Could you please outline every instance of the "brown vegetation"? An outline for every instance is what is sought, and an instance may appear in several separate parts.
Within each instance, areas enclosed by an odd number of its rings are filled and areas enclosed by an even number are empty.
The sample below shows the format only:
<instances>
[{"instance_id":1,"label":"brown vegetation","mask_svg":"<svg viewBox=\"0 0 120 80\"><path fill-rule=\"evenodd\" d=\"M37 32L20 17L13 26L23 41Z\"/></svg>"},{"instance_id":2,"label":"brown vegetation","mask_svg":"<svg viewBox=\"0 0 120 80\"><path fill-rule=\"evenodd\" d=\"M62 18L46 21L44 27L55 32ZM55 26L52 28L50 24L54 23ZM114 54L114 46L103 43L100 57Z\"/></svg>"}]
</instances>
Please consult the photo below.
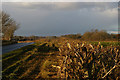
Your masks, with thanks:
<instances>
[{"instance_id":1,"label":"brown vegetation","mask_svg":"<svg viewBox=\"0 0 120 80\"><path fill-rule=\"evenodd\" d=\"M35 44L28 47L24 47L24 48L12 52L7 54L3 55L3 72L2 70L3 75L3 79L16 80L31 80L50 79L87 79L91 80L96 79L119 79L120 77L119 73L120 71L120 51L119 53L120 48L118 44L118 42L100 42L102 43L96 42L88 42L77 40L66 38L62 37L64 38L46 39L41 39L37 41L36 42ZM110 43L108 44L106 46L106 43Z\"/></svg>"},{"instance_id":2,"label":"brown vegetation","mask_svg":"<svg viewBox=\"0 0 120 80\"><path fill-rule=\"evenodd\" d=\"M114 41L112 40L117 41L119 40L119 35L117 34L110 34L108 33L104 30L100 30L100 31L96 29L97 30L93 30L85 32L83 35L79 34L70 34L62 36L62 37L66 37L74 39L79 39L85 41Z\"/></svg>"}]
</instances>

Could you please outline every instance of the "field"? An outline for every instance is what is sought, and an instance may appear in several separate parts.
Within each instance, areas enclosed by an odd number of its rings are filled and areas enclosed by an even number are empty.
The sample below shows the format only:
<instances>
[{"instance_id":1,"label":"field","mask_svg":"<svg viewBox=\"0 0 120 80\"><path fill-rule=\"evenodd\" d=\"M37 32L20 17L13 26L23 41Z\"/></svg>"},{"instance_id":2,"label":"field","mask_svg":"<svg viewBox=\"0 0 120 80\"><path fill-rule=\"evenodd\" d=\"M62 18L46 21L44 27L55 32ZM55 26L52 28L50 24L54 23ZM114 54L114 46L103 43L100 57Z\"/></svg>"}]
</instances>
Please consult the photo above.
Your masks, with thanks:
<instances>
[{"instance_id":1,"label":"field","mask_svg":"<svg viewBox=\"0 0 120 80\"><path fill-rule=\"evenodd\" d=\"M82 79L87 79L94 80L92 79L119 80L120 78L120 73L119 75L120 69L120 43L116 41L112 42L113 41L106 42L108 41L96 42L90 42L77 40L64 38L58 38L54 39L41 39L37 41L36 42L35 44L27 46L11 52L7 53L2 56L2 63L3 61L2 68L3 80L31 80L54 79Z\"/></svg>"}]
</instances>

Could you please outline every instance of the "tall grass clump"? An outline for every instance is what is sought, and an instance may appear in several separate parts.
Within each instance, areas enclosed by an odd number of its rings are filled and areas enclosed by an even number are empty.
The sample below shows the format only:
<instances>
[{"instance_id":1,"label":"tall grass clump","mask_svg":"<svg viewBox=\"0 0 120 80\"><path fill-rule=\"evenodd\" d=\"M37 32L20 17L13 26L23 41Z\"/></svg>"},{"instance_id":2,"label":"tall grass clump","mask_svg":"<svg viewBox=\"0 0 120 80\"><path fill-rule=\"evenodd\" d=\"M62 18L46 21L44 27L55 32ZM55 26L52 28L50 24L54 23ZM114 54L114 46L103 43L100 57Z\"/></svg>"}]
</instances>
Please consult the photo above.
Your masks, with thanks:
<instances>
[{"instance_id":1,"label":"tall grass clump","mask_svg":"<svg viewBox=\"0 0 120 80\"><path fill-rule=\"evenodd\" d=\"M62 45L59 49L61 57L62 57L61 62L60 69L58 73L59 77L59 78L72 79L91 79L89 80L98 79L109 79L116 80L120 78L120 73L119 75L120 69L120 52L118 47L109 46L105 47L104 47L99 41L97 45L93 45L89 43L83 42L78 42L71 41L73 42L67 42Z\"/></svg>"}]
</instances>

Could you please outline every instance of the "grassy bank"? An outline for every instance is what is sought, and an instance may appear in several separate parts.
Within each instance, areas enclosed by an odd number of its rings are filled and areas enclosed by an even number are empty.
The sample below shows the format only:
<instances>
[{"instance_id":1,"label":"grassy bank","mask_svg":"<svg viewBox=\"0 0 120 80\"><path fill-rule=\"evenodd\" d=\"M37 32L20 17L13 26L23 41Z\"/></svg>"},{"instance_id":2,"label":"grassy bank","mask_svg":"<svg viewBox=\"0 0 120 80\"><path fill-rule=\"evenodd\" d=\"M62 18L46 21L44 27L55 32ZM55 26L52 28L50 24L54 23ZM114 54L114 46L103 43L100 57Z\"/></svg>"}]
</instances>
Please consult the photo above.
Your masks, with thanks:
<instances>
[{"instance_id":1,"label":"grassy bank","mask_svg":"<svg viewBox=\"0 0 120 80\"><path fill-rule=\"evenodd\" d=\"M57 47L51 45L46 43L38 43L36 44L30 45L25 47L19 48L21 49L15 50L14 51L4 54L3 53L2 60L3 58L2 63L3 61L2 68L3 66L2 73L3 79L8 80L6 79L13 80L21 80L26 79L24 80L35 79L39 79L49 77L48 73L49 74L53 74L53 72L50 72L45 69L50 66L52 64L57 64L57 62L53 62L52 60L54 60L56 56L55 57L56 53L54 52L58 51Z\"/></svg>"},{"instance_id":2,"label":"grassy bank","mask_svg":"<svg viewBox=\"0 0 120 80\"><path fill-rule=\"evenodd\" d=\"M9 45L17 43L17 41L10 41L2 40L2 46Z\"/></svg>"}]
</instances>

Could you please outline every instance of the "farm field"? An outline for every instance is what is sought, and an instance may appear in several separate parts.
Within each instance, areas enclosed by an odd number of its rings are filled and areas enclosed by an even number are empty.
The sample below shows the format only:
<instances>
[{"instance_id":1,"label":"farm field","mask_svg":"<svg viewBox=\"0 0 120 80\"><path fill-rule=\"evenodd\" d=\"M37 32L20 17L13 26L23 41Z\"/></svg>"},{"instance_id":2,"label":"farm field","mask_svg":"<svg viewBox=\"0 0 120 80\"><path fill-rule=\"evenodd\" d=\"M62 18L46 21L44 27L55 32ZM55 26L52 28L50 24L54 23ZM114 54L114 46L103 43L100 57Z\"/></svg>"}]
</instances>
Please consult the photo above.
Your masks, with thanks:
<instances>
[{"instance_id":1,"label":"farm field","mask_svg":"<svg viewBox=\"0 0 120 80\"><path fill-rule=\"evenodd\" d=\"M103 42L95 41L81 41L76 39L60 38L56 38L54 39L41 39L37 41L35 42L37 43L27 46L26 46L17 50L7 53L2 56L2 74L3 80L31 80L54 79L81 79L79 80L85 79L94 80L92 79L119 80L120 78L120 43L116 41L101 41Z\"/></svg>"}]
</instances>

